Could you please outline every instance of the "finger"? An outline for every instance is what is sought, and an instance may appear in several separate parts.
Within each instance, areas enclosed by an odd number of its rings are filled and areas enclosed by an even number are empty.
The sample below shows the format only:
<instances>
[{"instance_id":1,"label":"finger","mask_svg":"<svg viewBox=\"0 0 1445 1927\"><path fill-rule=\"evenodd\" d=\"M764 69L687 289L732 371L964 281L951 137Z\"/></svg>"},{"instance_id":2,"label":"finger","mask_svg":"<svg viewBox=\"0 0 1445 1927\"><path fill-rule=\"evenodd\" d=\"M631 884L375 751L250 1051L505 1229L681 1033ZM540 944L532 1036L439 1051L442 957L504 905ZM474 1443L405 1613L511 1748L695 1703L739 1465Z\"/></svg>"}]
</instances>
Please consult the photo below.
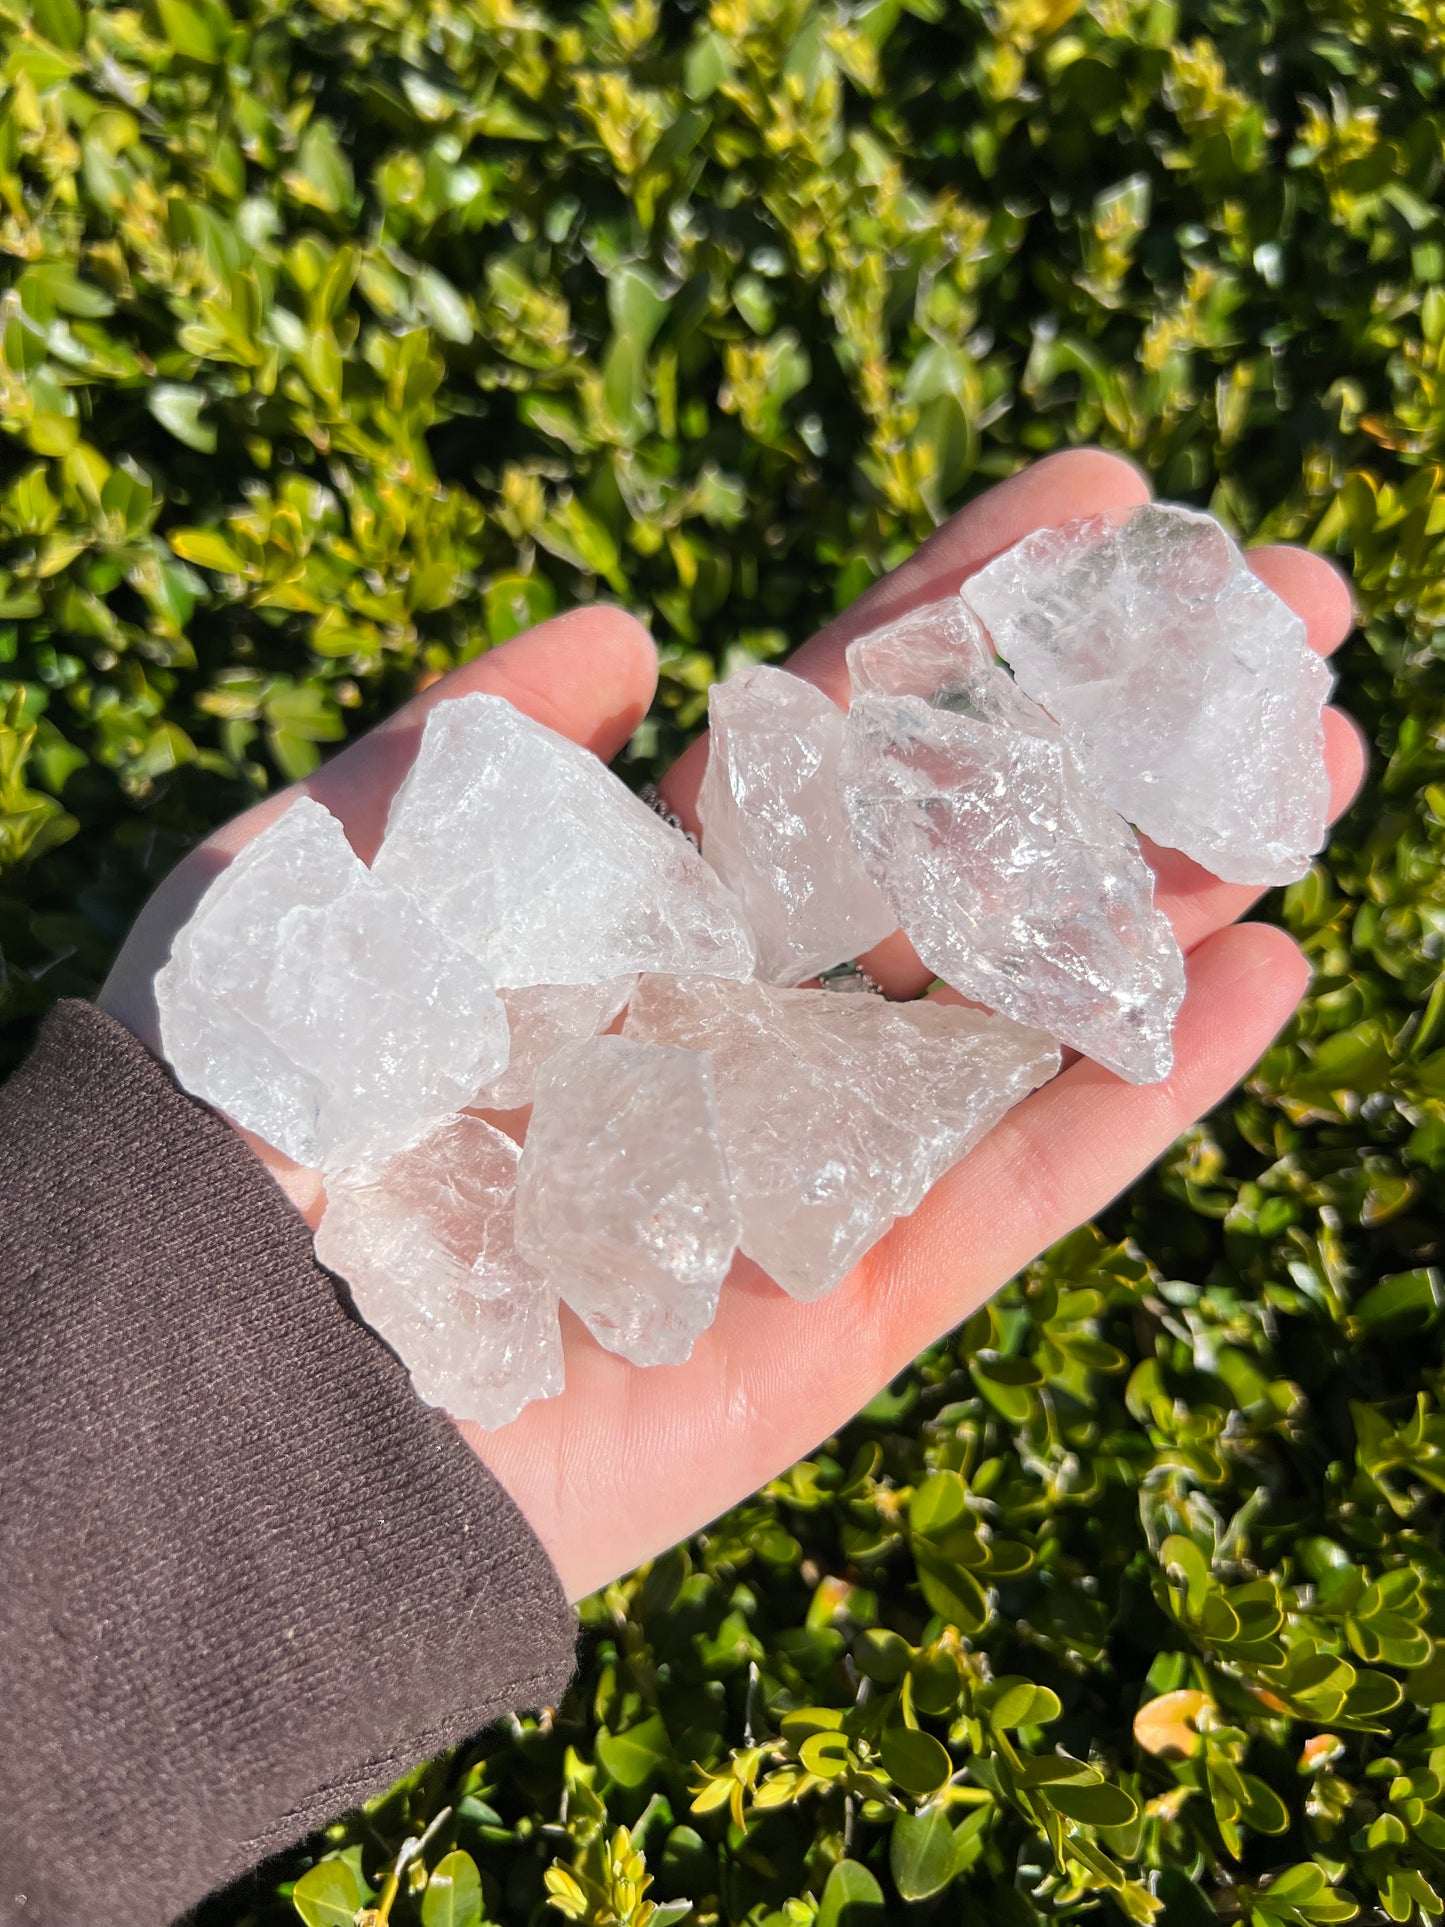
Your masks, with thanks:
<instances>
[{"instance_id":1,"label":"finger","mask_svg":"<svg viewBox=\"0 0 1445 1927\"><path fill-rule=\"evenodd\" d=\"M724 1291L717 1319L681 1368L639 1372L592 1344L570 1352L563 1398L533 1405L509 1428L469 1436L546 1542L574 1599L695 1530L700 1515L715 1515L746 1496L830 1435L927 1346L965 1318L1042 1249L1097 1212L1244 1077L1291 1013L1309 979L1304 959L1285 935L1264 925L1221 931L1189 958L1188 992L1176 1033L1176 1069L1163 1084L1137 1088L1082 1060L1021 1104L886 1237L833 1295L813 1305L795 1303L742 1261ZM615 1507L598 1527L597 1466L626 1466L627 1488L651 1494L645 1516L633 1508L619 1534ZM696 1478L677 1479L678 1463L702 1469Z\"/></svg>"},{"instance_id":2,"label":"finger","mask_svg":"<svg viewBox=\"0 0 1445 1927\"><path fill-rule=\"evenodd\" d=\"M909 559L865 593L788 658L789 669L817 685L843 706L847 700L846 647L851 640L920 606L956 592L961 582L998 554L1037 529L1117 508L1133 507L1150 499L1143 473L1124 458L1093 449L1064 451L1034 464L987 491L940 526ZM666 798L690 829L696 830L695 799L706 758L705 736L684 752L660 785Z\"/></svg>"},{"instance_id":3,"label":"finger","mask_svg":"<svg viewBox=\"0 0 1445 1927\"><path fill-rule=\"evenodd\" d=\"M1244 557L1254 574L1297 613L1305 623L1310 646L1322 656L1329 656L1342 644L1354 625L1355 616L1352 593L1347 579L1331 560L1309 551L1285 545L1267 545L1247 550Z\"/></svg>"},{"instance_id":4,"label":"finger","mask_svg":"<svg viewBox=\"0 0 1445 1927\"><path fill-rule=\"evenodd\" d=\"M391 798L413 759L425 717L438 702L477 690L504 696L529 715L609 760L625 743L650 705L656 679L656 654L646 630L626 612L597 605L548 621L452 672L397 712L389 721L356 741L301 785L284 790L229 822L189 854L162 883L133 929L101 994L101 1005L155 1050L159 1030L151 982L167 957L175 932L188 920L208 885L225 865L304 790L337 815L359 855L369 862L379 844Z\"/></svg>"}]
</instances>

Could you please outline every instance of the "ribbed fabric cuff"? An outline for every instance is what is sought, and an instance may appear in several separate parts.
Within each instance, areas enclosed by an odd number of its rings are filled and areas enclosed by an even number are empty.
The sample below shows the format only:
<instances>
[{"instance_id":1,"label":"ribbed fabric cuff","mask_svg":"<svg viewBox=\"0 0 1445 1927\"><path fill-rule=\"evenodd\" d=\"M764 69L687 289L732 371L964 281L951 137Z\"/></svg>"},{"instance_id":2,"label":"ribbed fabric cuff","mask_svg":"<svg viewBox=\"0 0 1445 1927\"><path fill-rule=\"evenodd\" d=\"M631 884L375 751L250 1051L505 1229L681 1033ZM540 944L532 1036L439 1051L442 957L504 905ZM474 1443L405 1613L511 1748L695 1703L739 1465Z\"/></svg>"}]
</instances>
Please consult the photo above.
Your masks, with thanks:
<instances>
[{"instance_id":1,"label":"ribbed fabric cuff","mask_svg":"<svg viewBox=\"0 0 1445 1927\"><path fill-rule=\"evenodd\" d=\"M388 1785L408 1765L461 1740L507 1710L555 1703L571 1671L575 1623L546 1555L514 1505L443 1416L418 1402L396 1360L339 1305L332 1281L314 1262L308 1229L229 1127L181 1093L131 1035L88 1004L65 1003L48 1018L32 1056L0 1091L0 1708L0 1927L159 1927L264 1856Z\"/></svg>"}]
</instances>

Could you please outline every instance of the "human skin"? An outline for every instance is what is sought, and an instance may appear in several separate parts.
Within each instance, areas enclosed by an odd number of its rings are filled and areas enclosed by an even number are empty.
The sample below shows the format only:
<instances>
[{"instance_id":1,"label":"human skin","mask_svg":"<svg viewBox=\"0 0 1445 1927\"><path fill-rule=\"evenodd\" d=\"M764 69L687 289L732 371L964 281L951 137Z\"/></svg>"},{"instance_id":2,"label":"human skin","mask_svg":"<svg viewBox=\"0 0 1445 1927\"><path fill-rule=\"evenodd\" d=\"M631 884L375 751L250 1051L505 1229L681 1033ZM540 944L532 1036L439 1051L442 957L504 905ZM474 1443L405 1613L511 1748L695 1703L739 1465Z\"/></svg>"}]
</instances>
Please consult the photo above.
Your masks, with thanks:
<instances>
[{"instance_id":1,"label":"human skin","mask_svg":"<svg viewBox=\"0 0 1445 1927\"><path fill-rule=\"evenodd\" d=\"M464 1423L464 1436L513 1497L548 1550L571 1598L578 1599L700 1528L828 1437L921 1351L970 1314L1038 1252L1099 1211L1246 1075L1304 994L1309 968L1287 934L1240 920L1262 893L1215 879L1186 857L1145 843L1161 903L1187 956L1188 990L1175 1033L1175 1069L1163 1084L1134 1087L1083 1059L1020 1104L877 1245L836 1292L816 1305L788 1299L749 1260L738 1258L714 1322L683 1366L639 1369L597 1346L565 1310L566 1390L492 1433ZM159 1054L153 981L175 935L216 873L303 790L336 814L363 860L375 855L392 795L412 761L426 714L436 702L480 689L500 696L609 761L626 744L654 695L656 655L645 629L622 611L595 605L545 623L446 677L296 788L275 795L225 826L182 862L146 905L101 994L101 1005ZM845 646L857 634L944 594L1032 530L1148 500L1146 479L1122 458L1082 449L1050 457L990 490L939 528L914 555L795 652L788 666L846 703ZM1327 655L1348 635L1353 615L1348 587L1329 562L1300 550L1273 546L1248 553L1253 570L1303 617L1313 648ZM1328 709L1324 728L1334 816L1347 806L1364 774L1365 748L1351 720ZM320 1219L322 1180L245 1131L240 1134L310 1224ZM929 980L904 939L895 935L864 960L891 996L916 996ZM689 823L707 748L701 740L681 757L662 786L669 801Z\"/></svg>"}]
</instances>

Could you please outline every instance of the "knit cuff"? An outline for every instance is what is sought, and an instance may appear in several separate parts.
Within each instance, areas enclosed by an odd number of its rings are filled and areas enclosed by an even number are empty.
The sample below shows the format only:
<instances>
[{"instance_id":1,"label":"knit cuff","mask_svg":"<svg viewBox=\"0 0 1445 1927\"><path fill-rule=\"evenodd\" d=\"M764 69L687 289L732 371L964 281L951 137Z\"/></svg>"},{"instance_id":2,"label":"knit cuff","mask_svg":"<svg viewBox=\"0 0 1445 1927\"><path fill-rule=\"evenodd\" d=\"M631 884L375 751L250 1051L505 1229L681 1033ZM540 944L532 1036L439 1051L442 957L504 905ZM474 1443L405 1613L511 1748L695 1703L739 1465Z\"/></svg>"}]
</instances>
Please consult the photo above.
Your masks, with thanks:
<instances>
[{"instance_id":1,"label":"knit cuff","mask_svg":"<svg viewBox=\"0 0 1445 1927\"><path fill-rule=\"evenodd\" d=\"M409 1764L461 1740L508 1709L556 1702L571 1671L575 1622L544 1551L514 1505L443 1415L419 1403L395 1358L342 1308L301 1220L230 1128L182 1093L129 1033L89 1005L66 1002L50 1014L31 1057L0 1091L0 1344L6 1360L0 1439L0 1697L8 1740L0 1750L0 1927L157 1927L271 1852L388 1785Z\"/></svg>"}]
</instances>

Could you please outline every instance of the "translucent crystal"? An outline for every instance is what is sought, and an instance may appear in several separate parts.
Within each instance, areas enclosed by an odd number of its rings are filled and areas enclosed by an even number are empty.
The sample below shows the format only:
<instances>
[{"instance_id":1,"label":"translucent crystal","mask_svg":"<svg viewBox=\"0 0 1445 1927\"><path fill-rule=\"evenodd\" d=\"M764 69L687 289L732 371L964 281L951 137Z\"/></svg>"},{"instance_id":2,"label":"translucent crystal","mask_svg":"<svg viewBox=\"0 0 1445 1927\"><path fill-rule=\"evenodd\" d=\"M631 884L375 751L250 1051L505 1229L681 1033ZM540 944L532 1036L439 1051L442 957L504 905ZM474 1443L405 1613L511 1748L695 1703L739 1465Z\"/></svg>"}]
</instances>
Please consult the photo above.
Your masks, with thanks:
<instances>
[{"instance_id":1,"label":"translucent crystal","mask_svg":"<svg viewBox=\"0 0 1445 1927\"><path fill-rule=\"evenodd\" d=\"M510 1031L510 1055L505 1071L482 1090L474 1101L474 1109L507 1110L530 1104L540 1063L563 1043L593 1036L607 1028L624 1008L637 980L634 974L594 984L528 987L501 991Z\"/></svg>"},{"instance_id":2,"label":"translucent crystal","mask_svg":"<svg viewBox=\"0 0 1445 1927\"><path fill-rule=\"evenodd\" d=\"M513 1223L519 1152L511 1140L480 1119L460 1115L411 1148L381 1163L355 1167L328 1177L325 1212L315 1241L319 1261L347 1282L359 1314L390 1344L408 1368L419 1396L456 1416L492 1428L508 1422L532 1399L554 1396L563 1389L563 1359L556 1291L514 1248Z\"/></svg>"},{"instance_id":3,"label":"translucent crystal","mask_svg":"<svg viewBox=\"0 0 1445 1927\"><path fill-rule=\"evenodd\" d=\"M163 1049L183 1086L302 1164L327 1170L389 1155L469 1103L482 1085L506 1066L508 1045L505 1013L481 966L426 919L409 897L377 880L355 856L338 822L320 805L303 797L243 849L206 892L155 982Z\"/></svg>"},{"instance_id":4,"label":"translucent crystal","mask_svg":"<svg viewBox=\"0 0 1445 1927\"><path fill-rule=\"evenodd\" d=\"M721 1145L711 1066L705 1057L615 1035L564 1045L548 1058L539 1072L520 1173L517 1215L518 1246L532 1262L558 1280L565 1301L604 1347L640 1365L681 1363L715 1315L719 1293L737 1245L739 1225Z\"/></svg>"},{"instance_id":5,"label":"translucent crystal","mask_svg":"<svg viewBox=\"0 0 1445 1927\"><path fill-rule=\"evenodd\" d=\"M741 1248L791 1296L817 1300L836 1287L897 1217L915 1210L928 1188L1021 1098L1057 1071L1060 1053L1050 1038L984 1012L934 1002L892 1003L879 998L711 979L643 977L629 1009L623 1036L710 1053L724 1148L742 1217Z\"/></svg>"},{"instance_id":6,"label":"translucent crystal","mask_svg":"<svg viewBox=\"0 0 1445 1927\"><path fill-rule=\"evenodd\" d=\"M915 696L932 707L979 722L1055 741L1059 730L1045 710L1027 696L997 659L983 629L959 597L955 596L916 609L881 629L867 633L850 644L846 653L852 697L868 695Z\"/></svg>"},{"instance_id":7,"label":"translucent crystal","mask_svg":"<svg viewBox=\"0 0 1445 1927\"><path fill-rule=\"evenodd\" d=\"M1148 505L1036 532L965 583L963 593L1024 690L1055 716L1092 792L1160 844L1184 851L1223 879L1272 885L1300 877L1323 840L1328 800L1321 715L1333 678L1308 644L1304 622L1252 574L1239 550L1211 517L1171 505Z\"/></svg>"},{"instance_id":8,"label":"translucent crystal","mask_svg":"<svg viewBox=\"0 0 1445 1927\"><path fill-rule=\"evenodd\" d=\"M925 966L966 996L1022 1023L1044 1029L1132 1082L1155 1081L1172 1066L1172 1026L1185 988L1182 961L1168 921L1154 904L1153 876L1127 823L1087 792L1071 756L1041 711L1012 728L930 706L915 695L857 694L849 714L840 779L854 840ZM983 707L999 692L981 680Z\"/></svg>"},{"instance_id":9,"label":"translucent crystal","mask_svg":"<svg viewBox=\"0 0 1445 1927\"><path fill-rule=\"evenodd\" d=\"M836 776L843 732L843 712L816 687L783 670L757 665L712 686L709 699L709 751L698 802L704 854L739 900L758 944L758 973L767 980L792 985L859 954L892 933L897 922L852 847L837 791Z\"/></svg>"},{"instance_id":10,"label":"translucent crystal","mask_svg":"<svg viewBox=\"0 0 1445 1927\"><path fill-rule=\"evenodd\" d=\"M597 983L644 969L746 976L753 970L753 946L734 899L684 836L648 809L594 755L529 719L500 697L474 693L438 704L428 718L415 762L394 799L373 874L410 893L442 929L483 960L493 981L504 987Z\"/></svg>"},{"instance_id":11,"label":"translucent crystal","mask_svg":"<svg viewBox=\"0 0 1445 1927\"><path fill-rule=\"evenodd\" d=\"M957 595L914 609L849 644L847 662L852 694L878 693L914 695L936 707L959 710L998 722L1026 720L1033 714L1032 704L1019 711L1010 707L1011 678L998 665L983 628Z\"/></svg>"}]
</instances>

